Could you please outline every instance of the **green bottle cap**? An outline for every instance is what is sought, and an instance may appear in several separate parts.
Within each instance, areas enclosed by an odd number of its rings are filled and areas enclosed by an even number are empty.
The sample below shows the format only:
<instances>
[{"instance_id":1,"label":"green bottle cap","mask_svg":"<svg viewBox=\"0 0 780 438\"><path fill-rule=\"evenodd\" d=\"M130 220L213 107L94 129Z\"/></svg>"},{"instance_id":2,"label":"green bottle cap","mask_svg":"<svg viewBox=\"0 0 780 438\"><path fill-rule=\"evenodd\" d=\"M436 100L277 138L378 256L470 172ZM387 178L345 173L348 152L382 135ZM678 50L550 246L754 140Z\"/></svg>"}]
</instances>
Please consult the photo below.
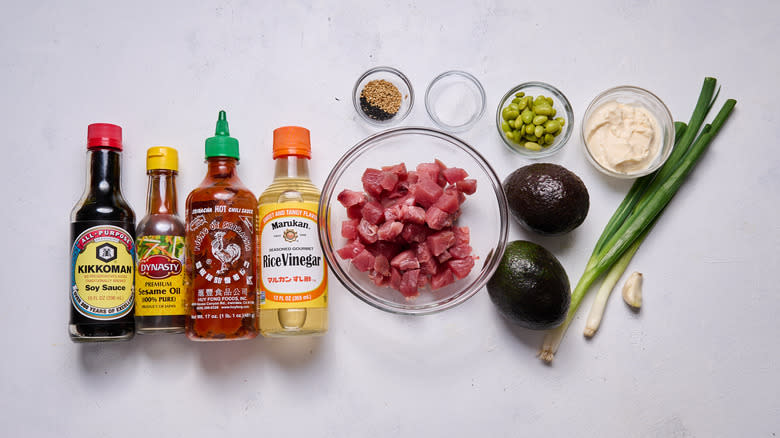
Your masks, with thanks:
<instances>
[{"instance_id":1,"label":"green bottle cap","mask_svg":"<svg viewBox=\"0 0 780 438\"><path fill-rule=\"evenodd\" d=\"M225 110L221 110L216 124L215 136L206 139L205 144L205 152L206 158L215 157L230 157L239 160L239 143L237 139L230 136L228 123Z\"/></svg>"}]
</instances>

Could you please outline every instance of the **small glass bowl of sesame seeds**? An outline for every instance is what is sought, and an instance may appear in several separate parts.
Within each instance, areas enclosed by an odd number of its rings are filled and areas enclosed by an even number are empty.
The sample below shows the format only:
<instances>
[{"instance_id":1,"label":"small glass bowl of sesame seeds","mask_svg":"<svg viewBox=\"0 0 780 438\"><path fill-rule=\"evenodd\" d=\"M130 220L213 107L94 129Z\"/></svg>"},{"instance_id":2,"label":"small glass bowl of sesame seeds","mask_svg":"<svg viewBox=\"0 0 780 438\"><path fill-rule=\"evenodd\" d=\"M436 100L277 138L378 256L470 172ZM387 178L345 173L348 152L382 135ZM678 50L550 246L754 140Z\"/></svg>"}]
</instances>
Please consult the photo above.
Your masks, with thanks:
<instances>
[{"instance_id":1,"label":"small glass bowl of sesame seeds","mask_svg":"<svg viewBox=\"0 0 780 438\"><path fill-rule=\"evenodd\" d=\"M414 101L414 93L411 83L405 75L395 68L384 66L379 66L368 70L359 77L355 84L353 91L353 101L356 112L368 124L379 127L388 127L399 123L406 118L411 111Z\"/></svg>"}]
</instances>

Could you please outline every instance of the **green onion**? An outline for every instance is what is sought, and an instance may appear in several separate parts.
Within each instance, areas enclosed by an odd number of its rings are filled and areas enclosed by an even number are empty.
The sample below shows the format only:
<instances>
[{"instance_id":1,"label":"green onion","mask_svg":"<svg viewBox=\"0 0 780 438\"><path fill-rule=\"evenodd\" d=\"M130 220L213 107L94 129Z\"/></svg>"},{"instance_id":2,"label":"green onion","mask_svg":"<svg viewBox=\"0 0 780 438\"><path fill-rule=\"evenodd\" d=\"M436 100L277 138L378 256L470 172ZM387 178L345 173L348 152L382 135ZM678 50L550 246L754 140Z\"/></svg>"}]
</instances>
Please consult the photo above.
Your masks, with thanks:
<instances>
[{"instance_id":1,"label":"green onion","mask_svg":"<svg viewBox=\"0 0 780 438\"><path fill-rule=\"evenodd\" d=\"M676 144L669 158L659 171L637 180L607 224L598 241L582 275L572 294L571 302L567 316L562 325L547 334L539 355L542 360L551 362L565 333L585 295L596 280L609 271L621 260L615 272L610 275L608 281L617 281L623 271L656 220L675 194L729 116L737 102L731 98L727 100L711 124L700 129L718 94L715 90L716 80L712 78L705 78L696 107L687 126L681 123L676 124Z\"/></svg>"}]
</instances>

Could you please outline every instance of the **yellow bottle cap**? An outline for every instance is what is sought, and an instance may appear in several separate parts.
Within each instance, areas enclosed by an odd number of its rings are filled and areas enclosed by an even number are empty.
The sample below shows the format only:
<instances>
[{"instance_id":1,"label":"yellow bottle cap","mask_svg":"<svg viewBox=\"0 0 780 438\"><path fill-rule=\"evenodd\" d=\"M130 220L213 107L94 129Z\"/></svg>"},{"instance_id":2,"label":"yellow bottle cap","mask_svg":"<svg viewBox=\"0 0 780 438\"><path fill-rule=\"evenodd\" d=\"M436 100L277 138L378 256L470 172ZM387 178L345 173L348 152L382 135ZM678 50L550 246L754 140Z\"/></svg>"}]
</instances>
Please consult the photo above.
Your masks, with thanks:
<instances>
[{"instance_id":1,"label":"yellow bottle cap","mask_svg":"<svg viewBox=\"0 0 780 438\"><path fill-rule=\"evenodd\" d=\"M178 171L178 154L177 150L171 147L159 146L148 148L147 155L147 165L146 163L147 170L162 169L176 171Z\"/></svg>"}]
</instances>

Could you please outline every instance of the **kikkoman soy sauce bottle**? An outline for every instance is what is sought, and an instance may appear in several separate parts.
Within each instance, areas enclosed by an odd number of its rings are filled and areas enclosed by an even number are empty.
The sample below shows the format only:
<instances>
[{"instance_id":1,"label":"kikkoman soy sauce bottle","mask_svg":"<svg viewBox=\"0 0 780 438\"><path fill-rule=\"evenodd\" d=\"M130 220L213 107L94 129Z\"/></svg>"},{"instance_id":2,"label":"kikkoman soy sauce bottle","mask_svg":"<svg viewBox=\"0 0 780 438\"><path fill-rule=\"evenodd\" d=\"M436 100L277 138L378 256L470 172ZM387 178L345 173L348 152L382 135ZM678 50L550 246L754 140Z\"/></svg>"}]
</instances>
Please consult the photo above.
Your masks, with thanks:
<instances>
[{"instance_id":1,"label":"kikkoman soy sauce bottle","mask_svg":"<svg viewBox=\"0 0 780 438\"><path fill-rule=\"evenodd\" d=\"M188 314L184 266L185 250L185 227L178 215L176 184L176 177L178 173L178 154L175 148L156 146L148 149L146 162L148 181L146 216L139 221L136 233L137 256L135 314L136 331L140 334L155 333L182 333L185 327L185 315Z\"/></svg>"},{"instance_id":2,"label":"kikkoman soy sauce bottle","mask_svg":"<svg viewBox=\"0 0 780 438\"><path fill-rule=\"evenodd\" d=\"M86 190L71 212L71 251L70 290L71 304L69 334L72 341L79 342L130 340L134 335L134 318L133 314L135 257L135 214L122 196L120 185L120 159L122 148L122 128L114 124L97 123L88 126L87 152L88 157Z\"/></svg>"},{"instance_id":3,"label":"kikkoman soy sauce bottle","mask_svg":"<svg viewBox=\"0 0 780 438\"><path fill-rule=\"evenodd\" d=\"M258 218L257 222L259 243L258 258L261 278L258 283L261 293L259 320L260 331L265 336L288 336L314 334L323 334L328 329L327 295L327 269L318 238L317 212L320 192L310 181L308 163L311 157L310 133L306 128L290 126L276 129L273 134L273 158L275 162L274 181L259 197Z\"/></svg>"},{"instance_id":4,"label":"kikkoman soy sauce bottle","mask_svg":"<svg viewBox=\"0 0 780 438\"><path fill-rule=\"evenodd\" d=\"M190 284L188 290L190 305L186 322L186 334L192 340L200 341L249 339L257 336L256 313L258 305L255 274L255 221L257 206L254 196L243 184L238 177L239 145L238 140L230 136L225 111L220 111L214 136L206 140L205 149L208 168L206 176L200 185L189 194L186 203L186 269Z\"/></svg>"}]
</instances>

